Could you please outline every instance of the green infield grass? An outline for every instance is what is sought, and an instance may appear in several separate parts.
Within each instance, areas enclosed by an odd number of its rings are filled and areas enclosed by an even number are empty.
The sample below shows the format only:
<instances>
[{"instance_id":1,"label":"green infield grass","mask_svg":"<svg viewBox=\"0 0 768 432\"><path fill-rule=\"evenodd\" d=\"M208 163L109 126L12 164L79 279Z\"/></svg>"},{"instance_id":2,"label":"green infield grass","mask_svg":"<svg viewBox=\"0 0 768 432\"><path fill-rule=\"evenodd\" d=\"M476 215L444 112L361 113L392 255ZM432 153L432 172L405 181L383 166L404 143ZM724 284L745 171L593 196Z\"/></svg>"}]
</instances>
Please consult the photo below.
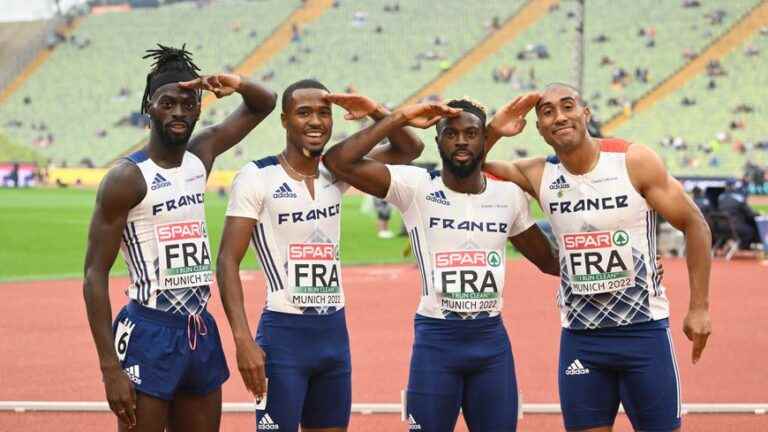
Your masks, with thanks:
<instances>
[{"instance_id":1,"label":"green infield grass","mask_svg":"<svg viewBox=\"0 0 768 432\"><path fill-rule=\"evenodd\" d=\"M88 226L94 205L95 191L88 189L61 189L40 188L16 190L0 188L0 237L3 241L3 246L0 250L0 280L75 278L82 277ZM395 263L413 260L411 256L404 256L409 242L407 236L384 240L377 238L375 215L371 212L362 212L363 196L346 196L343 201L342 224L342 263L347 264L362 264ZM225 213L227 198L209 192L206 196L206 211L214 259L217 251ZM256 269L258 265L253 252L249 251L241 268ZM127 270L122 258L118 256L111 274L126 274ZM401 222L398 212L393 212L389 228L396 233L400 230ZM509 250L509 257L517 257L516 251ZM536 206L534 214L541 214Z\"/></svg>"}]
</instances>

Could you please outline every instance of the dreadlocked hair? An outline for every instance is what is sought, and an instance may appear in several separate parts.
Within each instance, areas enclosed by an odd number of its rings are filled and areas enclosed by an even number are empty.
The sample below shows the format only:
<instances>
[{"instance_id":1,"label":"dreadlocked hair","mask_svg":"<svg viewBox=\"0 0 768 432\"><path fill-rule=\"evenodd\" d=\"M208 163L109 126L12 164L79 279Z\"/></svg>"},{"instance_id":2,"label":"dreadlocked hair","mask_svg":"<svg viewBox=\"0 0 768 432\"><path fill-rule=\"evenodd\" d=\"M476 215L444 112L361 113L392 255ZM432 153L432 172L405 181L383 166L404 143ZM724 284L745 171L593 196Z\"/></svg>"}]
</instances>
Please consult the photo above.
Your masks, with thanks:
<instances>
[{"instance_id":1,"label":"dreadlocked hair","mask_svg":"<svg viewBox=\"0 0 768 432\"><path fill-rule=\"evenodd\" d=\"M147 74L145 90L141 103L141 113L146 114L152 96L155 90L163 85L173 82L191 80L199 77L198 71L201 69L192 61L191 53L185 49L187 44L182 45L181 49L165 46L158 43L158 48L146 50L146 54L141 58L145 59L150 58L154 60L151 66L152 70ZM201 94L201 90L196 91L199 100Z\"/></svg>"}]
</instances>

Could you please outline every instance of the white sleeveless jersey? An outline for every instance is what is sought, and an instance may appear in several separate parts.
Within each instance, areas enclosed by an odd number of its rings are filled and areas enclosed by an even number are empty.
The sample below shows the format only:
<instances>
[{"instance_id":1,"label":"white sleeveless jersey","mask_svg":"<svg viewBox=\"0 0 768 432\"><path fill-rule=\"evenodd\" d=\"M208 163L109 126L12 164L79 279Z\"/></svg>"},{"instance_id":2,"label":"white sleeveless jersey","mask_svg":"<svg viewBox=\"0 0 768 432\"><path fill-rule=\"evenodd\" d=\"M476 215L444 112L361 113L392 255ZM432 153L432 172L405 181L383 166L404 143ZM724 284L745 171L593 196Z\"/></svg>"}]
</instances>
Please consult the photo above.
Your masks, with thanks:
<instances>
[{"instance_id":1,"label":"white sleeveless jersey","mask_svg":"<svg viewBox=\"0 0 768 432\"><path fill-rule=\"evenodd\" d=\"M479 194L469 194L452 191L445 186L439 172L410 166L388 166L391 177L391 184L385 199L400 210L409 233L413 252L421 273L421 299L417 313L423 316L440 319L471 319L497 316L502 309L505 280L505 252L508 238L517 235L534 225L529 213L528 202L523 191L513 183L488 179L485 191Z\"/></svg>"},{"instance_id":2,"label":"white sleeveless jersey","mask_svg":"<svg viewBox=\"0 0 768 432\"><path fill-rule=\"evenodd\" d=\"M121 251L128 267L132 283L128 289L128 296L144 306L165 311L187 315L202 312L210 297L210 285L212 281L211 255L204 209L204 195L207 177L205 166L199 158L190 152L185 152L181 166L168 169L160 167L151 160L145 151L138 151L127 158L140 169L146 184L146 195L140 203L129 211L121 245Z\"/></svg>"},{"instance_id":3,"label":"white sleeveless jersey","mask_svg":"<svg viewBox=\"0 0 768 432\"><path fill-rule=\"evenodd\" d=\"M669 305L656 266L656 215L631 183L626 166L626 153L629 143L621 140L600 140L601 152L595 169L584 175L571 175L554 155L547 159L540 184L540 202L551 223L559 248L561 283L558 295L562 327L574 329L608 328L662 319L669 317Z\"/></svg>"},{"instance_id":4,"label":"white sleeveless jersey","mask_svg":"<svg viewBox=\"0 0 768 432\"><path fill-rule=\"evenodd\" d=\"M251 243L259 259L267 281L267 310L295 314L330 314L343 308L345 304L339 255L341 197L348 188L348 184L337 181L321 162L319 169L319 178L314 182L315 192L313 199L303 181L294 180L285 171L275 155L246 164L234 178L226 216L245 217L258 221L251 236Z\"/></svg>"}]
</instances>

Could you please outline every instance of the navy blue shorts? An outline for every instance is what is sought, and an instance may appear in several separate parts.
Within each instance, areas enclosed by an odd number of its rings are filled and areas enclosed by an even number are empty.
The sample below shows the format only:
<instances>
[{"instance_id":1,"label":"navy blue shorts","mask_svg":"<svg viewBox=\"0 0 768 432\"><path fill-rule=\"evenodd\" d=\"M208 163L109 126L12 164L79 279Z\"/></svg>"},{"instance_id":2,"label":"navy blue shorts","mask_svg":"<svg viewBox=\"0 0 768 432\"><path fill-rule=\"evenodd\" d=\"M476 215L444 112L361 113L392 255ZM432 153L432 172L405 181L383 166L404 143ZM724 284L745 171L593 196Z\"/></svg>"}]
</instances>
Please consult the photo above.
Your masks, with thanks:
<instances>
[{"instance_id":1,"label":"navy blue shorts","mask_svg":"<svg viewBox=\"0 0 768 432\"><path fill-rule=\"evenodd\" d=\"M507 432L516 430L518 406L518 397L513 358L509 339L500 316L470 320L442 320L415 315L415 335L407 393L406 418L409 430L419 430L423 432L446 432L453 431L461 408L470 431L493 432Z\"/></svg>"},{"instance_id":2,"label":"navy blue shorts","mask_svg":"<svg viewBox=\"0 0 768 432\"><path fill-rule=\"evenodd\" d=\"M305 428L323 428L348 427L351 407L351 366L349 342L344 309L328 315L305 315L281 313L265 310L261 317L255 342L266 352L266 375L268 379L266 409L256 411L257 430L278 430L282 432L296 432L300 423Z\"/></svg>"},{"instance_id":3,"label":"navy blue shorts","mask_svg":"<svg viewBox=\"0 0 768 432\"><path fill-rule=\"evenodd\" d=\"M145 307L132 301L120 311L113 325L113 331L116 351L125 372L134 384L136 390L151 396L165 400L172 400L177 392L198 395L205 395L219 388L229 378L229 372L224 355L218 330L213 317L206 310L201 314L197 323L191 322L189 316L169 313ZM188 333L188 324L192 324L191 328Z\"/></svg>"},{"instance_id":4,"label":"navy blue shorts","mask_svg":"<svg viewBox=\"0 0 768 432\"><path fill-rule=\"evenodd\" d=\"M612 425L621 401L635 430L646 431L671 431L681 426L680 380L667 319L622 327L592 330L562 330L559 363L559 383L560 401L566 428L570 431Z\"/></svg>"}]
</instances>

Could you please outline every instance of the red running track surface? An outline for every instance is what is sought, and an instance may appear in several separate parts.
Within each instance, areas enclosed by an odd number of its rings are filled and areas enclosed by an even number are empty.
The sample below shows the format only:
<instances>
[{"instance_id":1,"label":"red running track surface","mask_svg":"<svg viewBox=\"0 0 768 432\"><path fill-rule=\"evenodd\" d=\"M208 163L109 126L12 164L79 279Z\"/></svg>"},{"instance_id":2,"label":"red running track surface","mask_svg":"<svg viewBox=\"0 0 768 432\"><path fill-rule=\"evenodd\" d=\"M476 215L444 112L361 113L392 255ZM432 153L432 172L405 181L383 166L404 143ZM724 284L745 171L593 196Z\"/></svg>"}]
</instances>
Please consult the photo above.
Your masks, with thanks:
<instances>
[{"instance_id":1,"label":"red running track surface","mask_svg":"<svg viewBox=\"0 0 768 432\"><path fill-rule=\"evenodd\" d=\"M2 351L0 358L0 400L91 401L104 399L96 355L88 328L79 280L1 283L3 312L0 316L0 336ZM665 283L672 305L671 327L678 355L683 387L683 401L689 403L768 403L768 372L763 363L768 348L768 317L768 267L752 262L713 262L711 305L714 333L701 361L694 367L690 360L690 344L680 330L688 301L687 273L684 260L665 260ZM353 401L357 403L399 403L400 390L406 385L410 347L413 337L412 320L419 294L417 269L413 265L348 267L343 274L348 303L347 314L351 338L353 370ZM556 365L560 326L554 298L558 279L540 273L525 260L508 263L504 317L515 355L518 383L525 403L557 403ZM111 424L108 414L0 414L0 430L47 430L64 423L81 425L75 430L83 430L86 423ZM691 415L686 418L686 430L768 430L768 416ZM216 291L210 309L218 321L233 376L224 386L224 401L237 402L250 400L236 369L232 338ZM247 308L252 329L256 326L265 295L262 274L254 272L245 274ZM405 430L389 423L397 416L381 415L367 416L355 415L351 430ZM521 430L561 430L560 417L551 415L529 415L521 422ZM225 415L226 430L253 430L250 415ZM122 289L128 284L124 277L112 279L111 297L115 313L125 301ZM728 429L732 425L743 425L736 429Z\"/></svg>"}]
</instances>

